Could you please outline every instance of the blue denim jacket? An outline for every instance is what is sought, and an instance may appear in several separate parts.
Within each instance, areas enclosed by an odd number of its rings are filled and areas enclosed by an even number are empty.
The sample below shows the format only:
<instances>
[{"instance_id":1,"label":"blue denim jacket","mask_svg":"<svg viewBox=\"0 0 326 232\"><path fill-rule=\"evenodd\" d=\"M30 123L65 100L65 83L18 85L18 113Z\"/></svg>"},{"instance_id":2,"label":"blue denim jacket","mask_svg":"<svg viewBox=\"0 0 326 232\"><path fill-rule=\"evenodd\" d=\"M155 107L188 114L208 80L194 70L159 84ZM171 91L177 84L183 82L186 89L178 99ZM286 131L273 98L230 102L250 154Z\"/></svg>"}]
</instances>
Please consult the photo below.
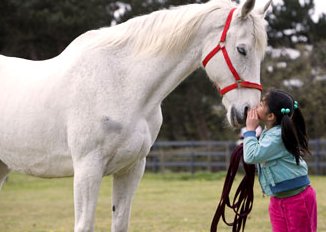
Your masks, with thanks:
<instances>
[{"instance_id":1,"label":"blue denim jacket","mask_svg":"<svg viewBox=\"0 0 326 232\"><path fill-rule=\"evenodd\" d=\"M247 131L244 135L244 162L251 164L257 164L259 180L262 189L265 194L271 196L277 193L293 190L310 184L310 181L308 177L308 168L306 163L302 158L297 166L294 156L286 150L281 137L281 126L276 126L268 130L264 130L261 135L259 141L256 139L254 131Z\"/></svg>"}]
</instances>

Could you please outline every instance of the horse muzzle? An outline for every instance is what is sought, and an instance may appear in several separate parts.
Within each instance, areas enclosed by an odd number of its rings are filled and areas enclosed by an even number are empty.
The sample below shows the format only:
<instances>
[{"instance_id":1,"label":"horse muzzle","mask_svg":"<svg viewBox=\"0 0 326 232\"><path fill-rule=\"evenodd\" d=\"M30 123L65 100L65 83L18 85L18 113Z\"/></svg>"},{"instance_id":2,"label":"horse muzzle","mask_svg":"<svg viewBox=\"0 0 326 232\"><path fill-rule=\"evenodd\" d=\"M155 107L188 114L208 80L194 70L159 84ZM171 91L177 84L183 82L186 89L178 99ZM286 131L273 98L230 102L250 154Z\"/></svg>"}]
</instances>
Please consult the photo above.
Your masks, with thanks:
<instances>
[{"instance_id":1,"label":"horse muzzle","mask_svg":"<svg viewBox=\"0 0 326 232\"><path fill-rule=\"evenodd\" d=\"M234 127L238 128L245 125L246 121L247 114L249 107L250 106L246 106L242 107L239 111L236 107L232 106L230 112L230 119L229 121L232 127Z\"/></svg>"}]
</instances>

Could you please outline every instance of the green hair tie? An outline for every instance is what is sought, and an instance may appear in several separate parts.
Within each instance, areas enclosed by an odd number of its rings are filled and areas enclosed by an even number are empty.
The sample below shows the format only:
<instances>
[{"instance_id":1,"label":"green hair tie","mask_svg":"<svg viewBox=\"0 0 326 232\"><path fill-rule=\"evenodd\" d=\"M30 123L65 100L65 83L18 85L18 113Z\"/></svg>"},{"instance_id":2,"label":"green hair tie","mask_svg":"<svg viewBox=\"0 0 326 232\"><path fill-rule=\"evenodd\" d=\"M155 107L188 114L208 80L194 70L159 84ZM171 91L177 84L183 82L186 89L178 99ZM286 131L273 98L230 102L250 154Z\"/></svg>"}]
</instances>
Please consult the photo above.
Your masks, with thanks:
<instances>
[{"instance_id":1,"label":"green hair tie","mask_svg":"<svg viewBox=\"0 0 326 232\"><path fill-rule=\"evenodd\" d=\"M281 111L281 113L285 115L285 114L289 114L290 113L290 109L288 108L282 108Z\"/></svg>"},{"instance_id":2,"label":"green hair tie","mask_svg":"<svg viewBox=\"0 0 326 232\"><path fill-rule=\"evenodd\" d=\"M294 109L298 109L299 108L298 103L297 101L294 101Z\"/></svg>"}]
</instances>

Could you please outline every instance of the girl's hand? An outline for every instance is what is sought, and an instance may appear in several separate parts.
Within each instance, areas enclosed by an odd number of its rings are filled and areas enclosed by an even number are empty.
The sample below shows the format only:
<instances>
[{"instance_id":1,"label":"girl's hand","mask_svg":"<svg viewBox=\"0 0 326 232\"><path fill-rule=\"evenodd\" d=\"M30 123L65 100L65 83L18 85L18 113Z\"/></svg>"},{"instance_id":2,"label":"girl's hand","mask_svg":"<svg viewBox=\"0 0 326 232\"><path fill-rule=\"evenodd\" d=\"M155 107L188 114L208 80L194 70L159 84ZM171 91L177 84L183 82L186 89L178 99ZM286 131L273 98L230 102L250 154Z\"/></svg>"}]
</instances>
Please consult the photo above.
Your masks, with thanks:
<instances>
[{"instance_id":1,"label":"girl's hand","mask_svg":"<svg viewBox=\"0 0 326 232\"><path fill-rule=\"evenodd\" d=\"M255 131L259 124L259 120L257 112L257 110L255 107L254 109L250 109L247 114L246 125L247 132L248 131Z\"/></svg>"}]
</instances>

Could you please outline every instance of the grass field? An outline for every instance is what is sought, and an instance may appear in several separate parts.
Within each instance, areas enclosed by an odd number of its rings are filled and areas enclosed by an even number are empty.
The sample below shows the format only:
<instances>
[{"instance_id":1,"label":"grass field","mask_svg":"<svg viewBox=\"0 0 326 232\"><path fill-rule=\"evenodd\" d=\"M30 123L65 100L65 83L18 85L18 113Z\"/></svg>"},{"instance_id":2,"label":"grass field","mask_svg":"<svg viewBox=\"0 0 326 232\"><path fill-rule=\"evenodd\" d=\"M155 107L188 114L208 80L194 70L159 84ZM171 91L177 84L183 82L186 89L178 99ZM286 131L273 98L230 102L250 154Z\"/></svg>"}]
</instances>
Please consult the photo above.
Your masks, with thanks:
<instances>
[{"instance_id":1,"label":"grass field","mask_svg":"<svg viewBox=\"0 0 326 232\"><path fill-rule=\"evenodd\" d=\"M146 173L138 189L134 199L129 232L209 232L210 223L215 210L225 177L225 173L218 173L214 174L200 173L195 175L185 174L154 174ZM54 179L41 179L14 173L10 175L9 180L0 193L0 232L68 232L73 231L73 201L72 178ZM271 231L267 210L269 199L263 196L256 181L254 207L247 223L245 231L252 232L258 232ZM95 231L110 231L111 215L111 191L112 177L105 177L102 183L97 210ZM326 177L312 176L311 181L317 192L318 202L318 231L326 231ZM232 231L220 222L219 231ZM240 176L235 184L237 186Z\"/></svg>"}]
</instances>

